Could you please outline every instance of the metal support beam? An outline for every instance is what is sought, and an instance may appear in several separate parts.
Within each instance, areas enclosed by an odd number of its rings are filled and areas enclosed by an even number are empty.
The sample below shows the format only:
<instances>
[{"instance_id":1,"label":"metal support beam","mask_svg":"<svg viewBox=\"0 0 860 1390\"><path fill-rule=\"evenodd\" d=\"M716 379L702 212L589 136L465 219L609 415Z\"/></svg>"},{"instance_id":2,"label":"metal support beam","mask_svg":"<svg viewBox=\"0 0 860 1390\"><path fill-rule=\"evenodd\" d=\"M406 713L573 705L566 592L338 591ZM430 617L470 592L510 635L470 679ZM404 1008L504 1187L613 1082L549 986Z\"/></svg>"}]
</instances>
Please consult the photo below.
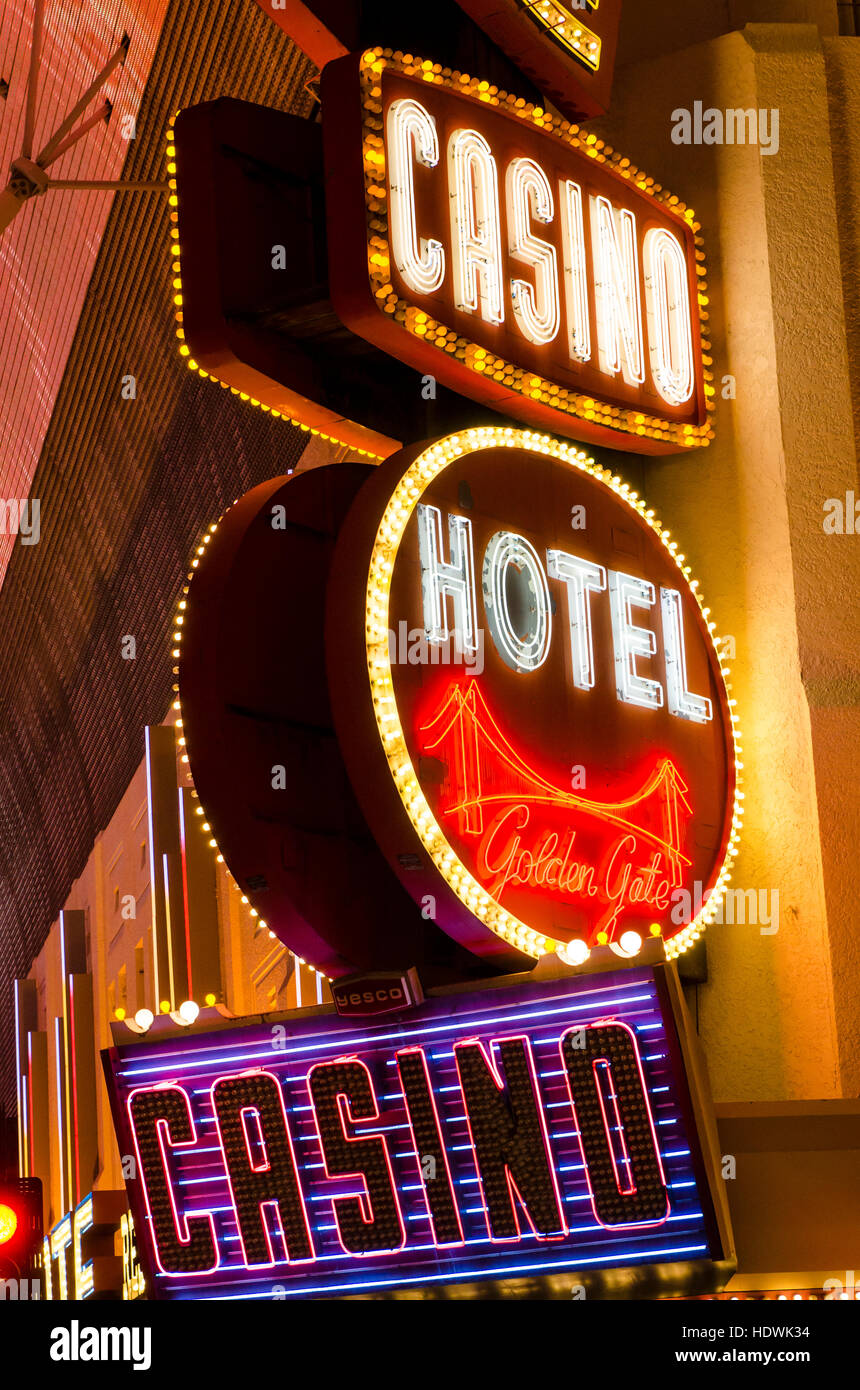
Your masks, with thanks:
<instances>
[{"instance_id":1,"label":"metal support beam","mask_svg":"<svg viewBox=\"0 0 860 1390\"><path fill-rule=\"evenodd\" d=\"M73 129L93 98L100 90L116 67L124 63L128 51L129 37L125 36L111 57L79 100L58 129L37 157L36 162L45 168L54 156L58 147Z\"/></svg>"},{"instance_id":2,"label":"metal support beam","mask_svg":"<svg viewBox=\"0 0 860 1390\"><path fill-rule=\"evenodd\" d=\"M59 144L50 157L42 161L40 167L47 168L69 149L75 145L91 129L102 121L108 122L112 109L112 103L106 98L96 112Z\"/></svg>"},{"instance_id":3,"label":"metal support beam","mask_svg":"<svg viewBox=\"0 0 860 1390\"><path fill-rule=\"evenodd\" d=\"M32 158L32 151L38 90L38 72L41 55L44 11L44 0L35 0L34 16L27 87L24 135L22 153L25 158Z\"/></svg>"},{"instance_id":4,"label":"metal support beam","mask_svg":"<svg viewBox=\"0 0 860 1390\"><path fill-rule=\"evenodd\" d=\"M167 192L168 186L166 182L101 181L93 180L52 180L48 183L48 191L55 190L123 191L134 192Z\"/></svg>"}]
</instances>

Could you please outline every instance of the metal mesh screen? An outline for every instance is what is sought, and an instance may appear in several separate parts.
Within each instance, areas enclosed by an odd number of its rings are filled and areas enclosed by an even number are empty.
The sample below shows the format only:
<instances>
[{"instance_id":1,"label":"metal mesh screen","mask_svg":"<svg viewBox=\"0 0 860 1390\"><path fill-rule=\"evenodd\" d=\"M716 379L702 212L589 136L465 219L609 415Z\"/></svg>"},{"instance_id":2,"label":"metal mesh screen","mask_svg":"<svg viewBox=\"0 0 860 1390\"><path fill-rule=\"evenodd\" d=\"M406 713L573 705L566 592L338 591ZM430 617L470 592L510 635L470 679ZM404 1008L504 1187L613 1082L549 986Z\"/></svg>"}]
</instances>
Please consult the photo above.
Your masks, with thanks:
<instances>
[{"instance_id":1,"label":"metal mesh screen","mask_svg":"<svg viewBox=\"0 0 860 1390\"><path fill-rule=\"evenodd\" d=\"M294 465L307 437L187 372L175 346L166 200L159 194L123 195L114 202L31 491L41 502L41 540L28 547L16 543L0 597L0 1094L8 1109L15 1103L11 979L26 973L143 755L143 725L165 717L172 685L169 630L177 590L199 531L247 488ZM193 102L230 94L308 115L312 103L304 87L314 69L251 0L173 0L167 14L123 177L145 181L165 177L165 128L172 113ZM122 659L121 638L135 636L136 659ZM123 399L122 380L135 377L136 398Z\"/></svg>"}]
</instances>

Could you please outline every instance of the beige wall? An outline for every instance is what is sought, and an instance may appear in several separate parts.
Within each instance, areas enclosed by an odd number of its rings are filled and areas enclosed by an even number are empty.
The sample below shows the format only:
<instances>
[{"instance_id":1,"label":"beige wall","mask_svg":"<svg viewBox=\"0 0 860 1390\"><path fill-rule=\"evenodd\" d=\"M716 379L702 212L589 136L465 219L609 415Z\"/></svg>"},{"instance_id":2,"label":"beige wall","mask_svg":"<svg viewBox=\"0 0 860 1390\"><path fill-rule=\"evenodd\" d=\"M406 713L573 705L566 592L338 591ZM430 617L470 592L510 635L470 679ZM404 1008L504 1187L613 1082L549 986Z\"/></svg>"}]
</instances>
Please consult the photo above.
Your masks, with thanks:
<instances>
[{"instance_id":1,"label":"beige wall","mask_svg":"<svg viewBox=\"0 0 860 1390\"><path fill-rule=\"evenodd\" d=\"M846 303L840 241L847 270L857 265L858 145L854 133L837 156L831 146L831 95L835 130L849 125L836 90L856 76L856 39L826 39L809 23L751 25L650 61L628 61L617 80L611 116L599 132L695 208L707 245L717 401L716 442L703 454L650 464L646 492L691 559L720 632L732 634L738 647L733 676L744 738L746 821L735 884L780 892L779 931L763 936L757 926L713 926L708 933L710 980L700 991L700 1026L717 1101L856 1096L860 1093L860 994L858 984L860 913L852 879L860 815L854 752L860 745L857 597L860 592L860 537L825 535L823 502L857 485L851 369L857 370L857 288L853 284ZM717 108L778 108L780 115L780 152L763 157L756 147L673 145L671 112L698 101ZM825 32L833 32L833 5L761 3L730 6L737 15L820 14ZM686 1L686 31L708 33L721 6ZM652 52L664 48L654 30L671 6L647 6L652 22L643 48ZM719 398L725 375L736 380L736 400ZM626 58L637 51L628 22Z\"/></svg>"}]
</instances>

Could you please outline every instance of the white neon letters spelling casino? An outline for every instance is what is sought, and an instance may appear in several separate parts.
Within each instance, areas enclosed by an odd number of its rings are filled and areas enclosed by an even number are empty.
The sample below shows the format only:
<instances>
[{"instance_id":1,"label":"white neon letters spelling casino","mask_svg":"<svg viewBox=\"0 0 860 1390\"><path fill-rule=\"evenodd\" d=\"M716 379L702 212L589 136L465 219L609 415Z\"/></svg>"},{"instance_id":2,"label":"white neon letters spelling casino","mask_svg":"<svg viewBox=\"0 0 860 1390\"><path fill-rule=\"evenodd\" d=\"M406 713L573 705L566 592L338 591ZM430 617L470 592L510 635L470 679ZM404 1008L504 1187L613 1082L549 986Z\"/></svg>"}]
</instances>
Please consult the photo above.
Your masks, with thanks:
<instances>
[{"instance_id":1,"label":"white neon letters spelling casino","mask_svg":"<svg viewBox=\"0 0 860 1390\"><path fill-rule=\"evenodd\" d=\"M584 196L582 186L567 177L553 182L535 159L517 154L500 170L490 143L479 131L465 126L451 131L443 152L435 118L414 98L397 98L388 107L385 125L389 177L391 246L394 264L407 287L418 295L433 295L450 280L457 308L497 327L509 320L522 337L533 344L561 346L572 362L590 363L609 379L620 376L629 387L645 383L647 363L655 390L667 404L677 407L689 401L695 389L694 347L685 252L678 238L666 227L648 227L641 239L636 214L601 195ZM442 229L419 226L415 187L416 165L446 175L450 212L450 257L439 238ZM505 275L502 246L523 274ZM593 268L593 312L588 280L589 260ZM640 289L640 273L644 284L644 306Z\"/></svg>"}]
</instances>

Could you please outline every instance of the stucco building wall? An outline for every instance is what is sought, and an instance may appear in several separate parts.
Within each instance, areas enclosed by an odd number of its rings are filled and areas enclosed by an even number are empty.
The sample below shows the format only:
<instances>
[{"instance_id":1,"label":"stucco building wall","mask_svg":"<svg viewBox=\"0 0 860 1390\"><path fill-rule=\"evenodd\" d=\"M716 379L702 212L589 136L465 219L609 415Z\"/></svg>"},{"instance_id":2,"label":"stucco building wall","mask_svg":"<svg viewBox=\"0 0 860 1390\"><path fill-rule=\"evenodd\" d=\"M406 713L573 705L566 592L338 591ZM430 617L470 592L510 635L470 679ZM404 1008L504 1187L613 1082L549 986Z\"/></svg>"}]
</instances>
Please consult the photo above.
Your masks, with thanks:
<instances>
[{"instance_id":1,"label":"stucco building wall","mask_svg":"<svg viewBox=\"0 0 860 1390\"><path fill-rule=\"evenodd\" d=\"M847 121L839 93L851 86L856 39L835 39L835 6L799 3L731 5L731 22L789 14L792 23L754 23L647 61L640 60L630 27L609 118L599 132L694 207L706 242L716 397L716 440L705 453L649 464L646 491L692 561L720 631L734 638L733 680L744 734L745 828L734 885L779 894L778 931L762 931L759 925L714 925L708 933L709 981L700 991L700 1026L716 1100L810 1099L860 1094L858 909L852 880L860 807L852 763L859 747L857 594L860 589L860 537L825 533L825 501L856 487L855 412L851 372L857 365L856 214L856 140L834 149ZM766 156L757 146L673 143L673 111L718 108L779 112L779 151ZM683 19L688 34L707 33L719 7L699 3ZM648 8L653 24L661 27L672 5ZM665 49L651 27L639 51Z\"/></svg>"}]
</instances>

